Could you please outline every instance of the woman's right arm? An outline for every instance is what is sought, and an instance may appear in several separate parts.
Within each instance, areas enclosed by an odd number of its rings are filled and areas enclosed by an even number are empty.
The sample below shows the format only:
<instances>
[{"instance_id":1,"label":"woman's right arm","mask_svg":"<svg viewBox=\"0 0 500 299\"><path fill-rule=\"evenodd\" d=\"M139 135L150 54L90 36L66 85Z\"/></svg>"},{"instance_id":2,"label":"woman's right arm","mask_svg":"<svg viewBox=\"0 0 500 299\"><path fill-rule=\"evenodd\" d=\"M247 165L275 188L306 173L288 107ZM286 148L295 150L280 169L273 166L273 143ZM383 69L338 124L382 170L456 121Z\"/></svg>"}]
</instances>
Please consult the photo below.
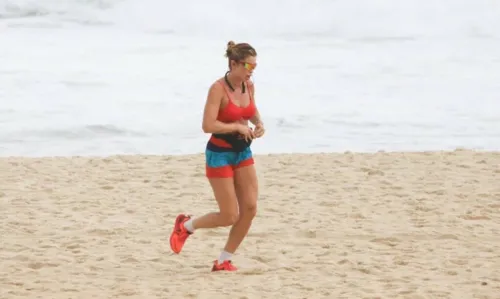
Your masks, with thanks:
<instances>
[{"instance_id":1,"label":"woman's right arm","mask_svg":"<svg viewBox=\"0 0 500 299\"><path fill-rule=\"evenodd\" d=\"M205 133L216 133L214 134L237 132L242 124L236 122L232 123L224 123L217 120L217 118L222 100L224 94L222 88L219 84L215 83L210 87L205 105L202 124L202 128Z\"/></svg>"}]
</instances>

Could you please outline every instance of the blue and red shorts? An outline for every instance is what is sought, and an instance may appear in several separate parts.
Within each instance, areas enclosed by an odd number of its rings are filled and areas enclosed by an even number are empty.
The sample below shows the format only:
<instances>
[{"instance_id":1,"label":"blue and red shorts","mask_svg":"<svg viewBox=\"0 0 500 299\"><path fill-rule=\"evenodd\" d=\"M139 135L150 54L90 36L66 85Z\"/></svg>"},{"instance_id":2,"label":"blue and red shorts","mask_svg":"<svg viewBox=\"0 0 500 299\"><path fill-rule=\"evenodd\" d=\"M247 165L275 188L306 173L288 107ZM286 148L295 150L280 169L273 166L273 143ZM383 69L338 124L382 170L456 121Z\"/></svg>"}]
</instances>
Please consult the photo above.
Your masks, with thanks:
<instances>
[{"instance_id":1,"label":"blue and red shorts","mask_svg":"<svg viewBox=\"0 0 500 299\"><path fill-rule=\"evenodd\" d=\"M235 170L242 167L253 165L254 163L253 155L250 146L240 151L237 151L220 143L218 139L212 138L207 145L205 152L206 164L206 176L210 178L226 178L233 177Z\"/></svg>"}]
</instances>

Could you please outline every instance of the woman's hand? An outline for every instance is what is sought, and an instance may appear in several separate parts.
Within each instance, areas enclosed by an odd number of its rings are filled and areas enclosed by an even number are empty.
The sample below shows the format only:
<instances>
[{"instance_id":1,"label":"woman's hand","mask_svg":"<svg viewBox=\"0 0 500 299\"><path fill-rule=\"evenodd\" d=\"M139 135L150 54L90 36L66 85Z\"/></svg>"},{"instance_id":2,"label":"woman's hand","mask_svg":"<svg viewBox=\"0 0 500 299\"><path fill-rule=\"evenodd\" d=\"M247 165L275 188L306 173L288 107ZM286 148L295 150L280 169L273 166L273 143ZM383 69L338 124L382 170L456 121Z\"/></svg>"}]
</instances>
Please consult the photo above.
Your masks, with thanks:
<instances>
[{"instance_id":1,"label":"woman's hand","mask_svg":"<svg viewBox=\"0 0 500 299\"><path fill-rule=\"evenodd\" d=\"M256 138L254 131L248 125L240 124L239 124L238 128L238 132L241 136L241 138L244 138L247 142L250 140L254 140L252 139Z\"/></svg>"},{"instance_id":2,"label":"woman's hand","mask_svg":"<svg viewBox=\"0 0 500 299\"><path fill-rule=\"evenodd\" d=\"M254 134L255 138L259 138L263 136L265 132L264 124L261 122L259 122L255 127L255 129Z\"/></svg>"}]
</instances>

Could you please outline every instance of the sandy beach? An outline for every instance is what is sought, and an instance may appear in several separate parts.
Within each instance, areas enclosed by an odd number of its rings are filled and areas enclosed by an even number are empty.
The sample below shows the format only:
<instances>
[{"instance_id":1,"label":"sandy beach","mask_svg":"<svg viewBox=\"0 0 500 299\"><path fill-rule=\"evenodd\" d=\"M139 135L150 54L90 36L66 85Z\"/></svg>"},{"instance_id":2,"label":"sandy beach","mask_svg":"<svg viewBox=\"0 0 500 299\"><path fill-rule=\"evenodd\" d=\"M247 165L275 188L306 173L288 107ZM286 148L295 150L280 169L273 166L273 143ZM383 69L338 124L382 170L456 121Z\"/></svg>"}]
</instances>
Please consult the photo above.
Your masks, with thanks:
<instances>
[{"instance_id":1,"label":"sandy beach","mask_svg":"<svg viewBox=\"0 0 500 299\"><path fill-rule=\"evenodd\" d=\"M256 298L500 298L500 153L458 150L450 152L388 153L289 154L256 156L260 187L259 210L251 231L233 260L241 271L234 273L210 273L211 262L218 256L229 229L199 230L188 241L181 255L170 253L168 238L175 216L181 212L197 215L217 209L204 173L204 155L168 156L141 156L26 158L0 158L0 298Z\"/></svg>"}]
</instances>

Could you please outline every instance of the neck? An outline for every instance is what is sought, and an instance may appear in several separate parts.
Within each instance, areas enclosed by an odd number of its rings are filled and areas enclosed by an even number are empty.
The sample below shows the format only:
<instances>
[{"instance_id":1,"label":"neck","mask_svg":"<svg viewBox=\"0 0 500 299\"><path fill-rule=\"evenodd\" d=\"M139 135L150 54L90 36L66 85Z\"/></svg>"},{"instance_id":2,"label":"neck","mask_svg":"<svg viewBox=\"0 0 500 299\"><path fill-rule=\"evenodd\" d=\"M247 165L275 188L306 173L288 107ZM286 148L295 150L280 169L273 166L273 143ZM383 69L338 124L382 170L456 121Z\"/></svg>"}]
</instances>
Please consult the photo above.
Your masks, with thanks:
<instances>
[{"instance_id":1,"label":"neck","mask_svg":"<svg viewBox=\"0 0 500 299\"><path fill-rule=\"evenodd\" d=\"M227 81L231 84L229 84L231 88L232 86L233 91L239 88L241 88L243 81L235 76L230 72L229 71L226 75Z\"/></svg>"}]
</instances>

